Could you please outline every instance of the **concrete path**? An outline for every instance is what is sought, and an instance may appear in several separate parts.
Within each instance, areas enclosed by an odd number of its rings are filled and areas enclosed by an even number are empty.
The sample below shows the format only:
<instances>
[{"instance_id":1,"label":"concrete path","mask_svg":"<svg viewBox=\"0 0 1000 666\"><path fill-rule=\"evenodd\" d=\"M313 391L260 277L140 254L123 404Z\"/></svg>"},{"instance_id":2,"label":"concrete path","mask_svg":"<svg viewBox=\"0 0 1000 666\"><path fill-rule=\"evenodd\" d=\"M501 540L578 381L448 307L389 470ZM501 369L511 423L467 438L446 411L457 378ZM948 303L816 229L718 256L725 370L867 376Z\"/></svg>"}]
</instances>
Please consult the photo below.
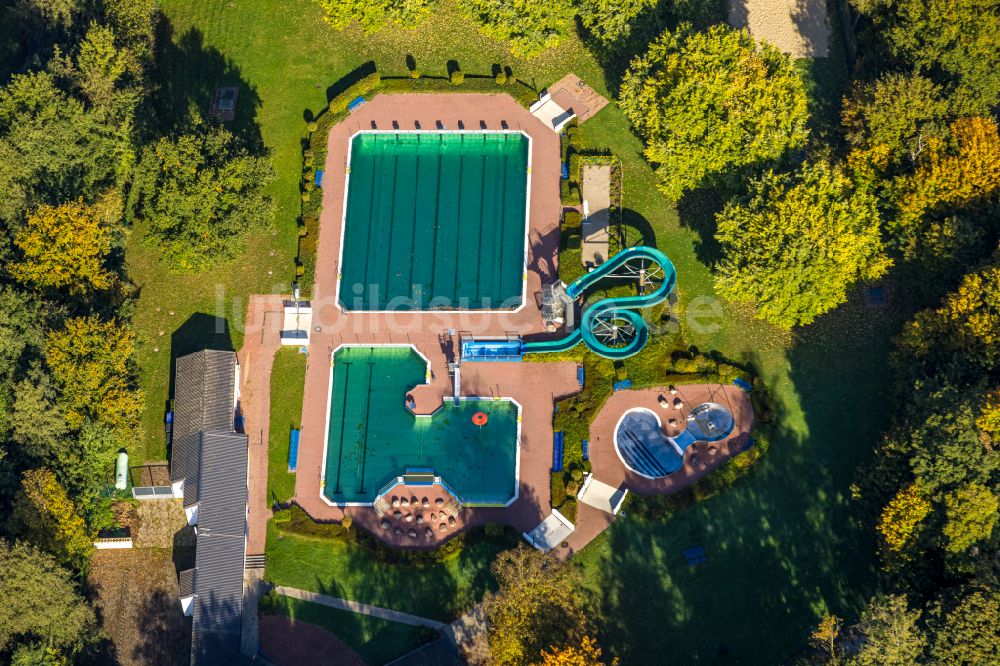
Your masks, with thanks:
<instances>
[{"instance_id":1,"label":"concrete path","mask_svg":"<svg viewBox=\"0 0 1000 666\"><path fill-rule=\"evenodd\" d=\"M423 626L442 631L447 625L441 622L401 612L312 592L295 588L277 586L274 591L282 595L334 608L353 612L413 626Z\"/></svg>"},{"instance_id":2,"label":"concrete path","mask_svg":"<svg viewBox=\"0 0 1000 666\"><path fill-rule=\"evenodd\" d=\"M611 167L607 165L585 165L582 170L581 194L584 201L587 214L582 223L582 235L581 260L585 266L589 264L596 266L602 264L608 259L610 238L609 234Z\"/></svg>"}]
</instances>

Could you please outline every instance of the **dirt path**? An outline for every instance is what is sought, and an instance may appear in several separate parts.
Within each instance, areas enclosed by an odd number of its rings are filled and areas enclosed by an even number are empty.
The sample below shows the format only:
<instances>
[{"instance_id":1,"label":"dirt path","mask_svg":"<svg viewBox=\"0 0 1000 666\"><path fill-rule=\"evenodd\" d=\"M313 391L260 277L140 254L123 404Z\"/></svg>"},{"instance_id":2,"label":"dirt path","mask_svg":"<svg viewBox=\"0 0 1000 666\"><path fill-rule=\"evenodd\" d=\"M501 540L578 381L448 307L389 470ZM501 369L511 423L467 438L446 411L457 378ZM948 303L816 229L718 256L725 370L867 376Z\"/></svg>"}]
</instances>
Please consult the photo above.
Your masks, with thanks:
<instances>
[{"instance_id":1,"label":"dirt path","mask_svg":"<svg viewBox=\"0 0 1000 666\"><path fill-rule=\"evenodd\" d=\"M821 0L728 0L728 23L735 28L747 28L755 39L767 41L794 58L815 57L824 57L828 55L829 26L825 2Z\"/></svg>"}]
</instances>

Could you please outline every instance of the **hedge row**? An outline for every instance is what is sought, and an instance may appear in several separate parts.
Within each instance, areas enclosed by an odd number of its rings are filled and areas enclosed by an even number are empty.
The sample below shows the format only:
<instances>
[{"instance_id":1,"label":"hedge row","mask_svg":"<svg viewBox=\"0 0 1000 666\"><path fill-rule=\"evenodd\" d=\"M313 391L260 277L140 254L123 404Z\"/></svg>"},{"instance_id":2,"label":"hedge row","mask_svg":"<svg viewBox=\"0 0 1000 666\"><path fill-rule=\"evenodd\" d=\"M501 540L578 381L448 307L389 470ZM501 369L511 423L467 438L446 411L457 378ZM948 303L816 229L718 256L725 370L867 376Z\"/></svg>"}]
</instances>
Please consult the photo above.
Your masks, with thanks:
<instances>
[{"instance_id":1,"label":"hedge row","mask_svg":"<svg viewBox=\"0 0 1000 666\"><path fill-rule=\"evenodd\" d=\"M366 95L381 86L381 79L380 74L376 71L364 77L350 86L331 100L329 104L329 111L332 113L339 113L347 110L349 103L358 97Z\"/></svg>"}]
</instances>

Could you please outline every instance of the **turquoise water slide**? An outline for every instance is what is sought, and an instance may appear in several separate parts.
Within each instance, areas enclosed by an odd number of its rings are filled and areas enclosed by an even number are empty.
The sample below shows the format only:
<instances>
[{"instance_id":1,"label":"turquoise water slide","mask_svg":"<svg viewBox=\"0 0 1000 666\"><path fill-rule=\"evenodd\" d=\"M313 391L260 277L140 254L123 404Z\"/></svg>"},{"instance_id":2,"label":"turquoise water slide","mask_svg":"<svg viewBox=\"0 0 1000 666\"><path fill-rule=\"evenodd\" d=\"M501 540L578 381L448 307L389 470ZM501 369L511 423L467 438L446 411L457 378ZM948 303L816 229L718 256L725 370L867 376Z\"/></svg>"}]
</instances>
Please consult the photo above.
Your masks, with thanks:
<instances>
[{"instance_id":1,"label":"turquoise water slide","mask_svg":"<svg viewBox=\"0 0 1000 666\"><path fill-rule=\"evenodd\" d=\"M658 286L648 294L600 299L584 311L578 328L565 337L557 340L528 342L522 344L522 353L567 351L582 342L594 352L611 359L623 359L638 353L644 346L649 336L649 330L638 309L654 306L664 301L674 289L676 282L676 271L668 257L656 248L639 246L623 250L589 273L577 279L566 288L567 295L575 300L604 278L623 278L660 280Z\"/></svg>"}]
</instances>

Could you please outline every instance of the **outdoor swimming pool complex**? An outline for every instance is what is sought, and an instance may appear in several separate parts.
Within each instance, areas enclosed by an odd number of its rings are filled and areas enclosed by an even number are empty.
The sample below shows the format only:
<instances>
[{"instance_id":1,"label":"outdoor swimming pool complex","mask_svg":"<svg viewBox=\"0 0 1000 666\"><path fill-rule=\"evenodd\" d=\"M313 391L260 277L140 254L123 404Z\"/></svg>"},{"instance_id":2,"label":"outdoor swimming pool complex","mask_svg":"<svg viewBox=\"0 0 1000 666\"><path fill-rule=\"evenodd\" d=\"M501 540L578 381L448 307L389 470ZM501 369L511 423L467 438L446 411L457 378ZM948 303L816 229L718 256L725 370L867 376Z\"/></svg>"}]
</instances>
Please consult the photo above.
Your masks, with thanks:
<instances>
[{"instance_id":1,"label":"outdoor swimming pool complex","mask_svg":"<svg viewBox=\"0 0 1000 666\"><path fill-rule=\"evenodd\" d=\"M428 369L425 360L410 346L345 346L334 352L323 494L333 503L372 503L387 484L412 469L430 469L466 504L503 505L514 497L517 477L518 406L510 400L463 399L457 405L449 398L432 417L415 417L405 406L406 395L414 386L424 383ZM488 415L488 423L480 428L471 421L476 411Z\"/></svg>"},{"instance_id":2,"label":"outdoor swimming pool complex","mask_svg":"<svg viewBox=\"0 0 1000 666\"><path fill-rule=\"evenodd\" d=\"M350 146L340 265L339 302L347 311L412 310L514 309L522 304L525 254L529 161L529 139L519 132L414 132L364 131L353 136Z\"/></svg>"}]
</instances>

